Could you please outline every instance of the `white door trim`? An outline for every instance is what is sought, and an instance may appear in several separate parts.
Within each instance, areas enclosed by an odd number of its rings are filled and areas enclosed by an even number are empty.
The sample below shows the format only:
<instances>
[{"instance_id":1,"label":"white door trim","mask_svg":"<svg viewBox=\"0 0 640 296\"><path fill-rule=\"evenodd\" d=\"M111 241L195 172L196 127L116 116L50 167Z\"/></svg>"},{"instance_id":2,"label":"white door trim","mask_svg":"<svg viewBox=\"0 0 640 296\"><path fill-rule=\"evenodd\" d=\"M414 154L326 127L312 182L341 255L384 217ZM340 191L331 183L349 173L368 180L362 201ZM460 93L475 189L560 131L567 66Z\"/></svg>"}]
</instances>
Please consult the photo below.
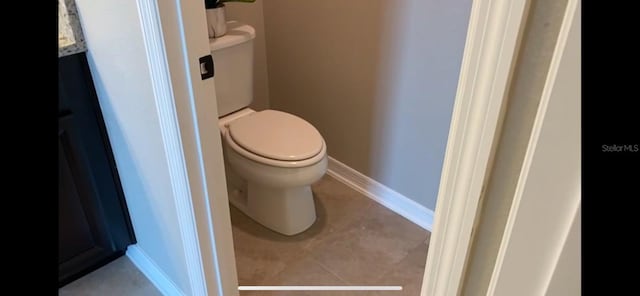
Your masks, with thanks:
<instances>
[{"instance_id":1,"label":"white door trim","mask_svg":"<svg viewBox=\"0 0 640 296\"><path fill-rule=\"evenodd\" d=\"M581 203L580 180L580 164L581 160L580 147L580 85L580 61L581 25L580 0L569 0L566 9L552 58L516 188L505 229L490 282L487 295L544 295L548 288L565 242L570 233L574 218L578 214ZM540 214L544 212L544 219L540 219Z\"/></svg>"},{"instance_id":2,"label":"white door trim","mask_svg":"<svg viewBox=\"0 0 640 296\"><path fill-rule=\"evenodd\" d=\"M138 0L137 4L142 26L142 32L156 106L164 147L166 152L170 178L178 220L178 227L183 242L189 281L192 295L207 295L206 290L203 267L192 200L191 185L189 181L187 167L179 123L176 117L175 97L172 88L172 79L164 44L162 26L158 17L159 10L157 1L147 0Z\"/></svg>"},{"instance_id":3,"label":"white door trim","mask_svg":"<svg viewBox=\"0 0 640 296\"><path fill-rule=\"evenodd\" d=\"M503 104L506 98L512 72L515 63L521 32L525 23L529 0L475 0L472 7L463 59L443 167L435 213L434 231L431 236L421 295L458 295L470 246L472 231L475 222L479 202L490 167L497 131L502 118Z\"/></svg>"},{"instance_id":4,"label":"white door trim","mask_svg":"<svg viewBox=\"0 0 640 296\"><path fill-rule=\"evenodd\" d=\"M161 127L164 147L170 167L170 176L174 193L181 237L185 246L184 253L187 263L191 295L239 295L226 184L223 164L222 147L217 124L217 109L213 79L201 80L199 58L210 54L204 4L200 1L168 0L137 0L146 53Z\"/></svg>"}]
</instances>

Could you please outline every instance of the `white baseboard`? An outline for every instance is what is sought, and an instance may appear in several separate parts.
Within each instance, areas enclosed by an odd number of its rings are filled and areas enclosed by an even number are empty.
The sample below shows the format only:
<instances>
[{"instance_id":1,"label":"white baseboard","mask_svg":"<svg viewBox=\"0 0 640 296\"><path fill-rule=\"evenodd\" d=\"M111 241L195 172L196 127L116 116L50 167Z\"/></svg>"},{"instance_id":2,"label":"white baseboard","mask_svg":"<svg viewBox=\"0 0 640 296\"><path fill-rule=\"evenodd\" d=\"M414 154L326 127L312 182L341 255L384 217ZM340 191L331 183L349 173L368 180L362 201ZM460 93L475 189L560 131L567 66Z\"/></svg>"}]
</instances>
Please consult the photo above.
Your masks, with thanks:
<instances>
[{"instance_id":1,"label":"white baseboard","mask_svg":"<svg viewBox=\"0 0 640 296\"><path fill-rule=\"evenodd\" d=\"M333 177L396 213L427 230L432 232L434 211L427 208L374 180L329 156L328 169L328 174Z\"/></svg>"},{"instance_id":2,"label":"white baseboard","mask_svg":"<svg viewBox=\"0 0 640 296\"><path fill-rule=\"evenodd\" d=\"M170 296L182 296L186 295L182 291L155 263L145 252L136 245L132 245L127 248L126 255L133 263L150 281L163 295Z\"/></svg>"}]
</instances>

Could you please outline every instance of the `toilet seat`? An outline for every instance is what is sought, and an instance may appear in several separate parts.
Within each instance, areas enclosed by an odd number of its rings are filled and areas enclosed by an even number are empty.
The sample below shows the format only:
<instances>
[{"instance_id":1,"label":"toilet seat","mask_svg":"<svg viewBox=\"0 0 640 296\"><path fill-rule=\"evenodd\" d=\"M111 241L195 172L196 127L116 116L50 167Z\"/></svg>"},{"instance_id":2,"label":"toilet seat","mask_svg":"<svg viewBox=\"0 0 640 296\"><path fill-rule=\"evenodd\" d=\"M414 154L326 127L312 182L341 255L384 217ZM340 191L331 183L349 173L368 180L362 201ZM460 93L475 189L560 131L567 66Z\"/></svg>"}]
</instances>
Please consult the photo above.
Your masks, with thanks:
<instances>
[{"instance_id":1,"label":"toilet seat","mask_svg":"<svg viewBox=\"0 0 640 296\"><path fill-rule=\"evenodd\" d=\"M225 139L231 149L245 157L260 163L280 167L301 167L314 164L321 160L326 154L326 145L320 133L309 123L303 119L291 114L275 110L263 110L237 119L228 124Z\"/></svg>"}]
</instances>

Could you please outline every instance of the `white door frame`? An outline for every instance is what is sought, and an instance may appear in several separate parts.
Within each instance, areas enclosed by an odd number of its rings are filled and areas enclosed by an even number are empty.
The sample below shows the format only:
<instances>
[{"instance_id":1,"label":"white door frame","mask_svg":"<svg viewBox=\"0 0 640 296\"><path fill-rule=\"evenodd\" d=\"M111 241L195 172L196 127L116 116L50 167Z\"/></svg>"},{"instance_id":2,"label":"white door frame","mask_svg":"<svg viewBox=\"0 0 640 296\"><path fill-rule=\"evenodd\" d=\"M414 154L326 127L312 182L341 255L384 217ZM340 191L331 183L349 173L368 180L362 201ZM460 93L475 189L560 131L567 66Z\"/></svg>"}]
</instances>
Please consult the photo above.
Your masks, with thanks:
<instances>
[{"instance_id":1,"label":"white door frame","mask_svg":"<svg viewBox=\"0 0 640 296\"><path fill-rule=\"evenodd\" d=\"M198 57L209 54L205 14L202 1L164 0L137 0L147 54L151 68L154 89L159 111L159 119L163 127L172 130L163 133L169 161L175 164L172 168L172 184L181 194L175 197L178 208L181 232L188 261L191 289L195 295L238 295L235 262L220 139L218 135L215 89L212 80L200 80ZM422 291L422 295L456 295L463 274L478 203L490 166L496 131L500 125L502 110L528 6L528 0L475 0L472 7L460 77L446 151Z\"/></svg>"},{"instance_id":2,"label":"white door frame","mask_svg":"<svg viewBox=\"0 0 640 296\"><path fill-rule=\"evenodd\" d=\"M525 25L529 1L525 0L475 0L472 7L464 53L443 167L435 212L435 220L430 242L421 295L458 295L471 242L473 225L477 220L478 205L489 174L498 131L502 121L504 103L507 97L513 69L516 61L521 33Z\"/></svg>"},{"instance_id":3,"label":"white door frame","mask_svg":"<svg viewBox=\"0 0 640 296\"><path fill-rule=\"evenodd\" d=\"M571 234L572 227L579 223L581 203L581 156L580 152L581 136L580 130L581 116L581 83L580 79L581 67L581 27L580 0L569 0L563 19L528 144L505 229L488 289L487 295L549 295L552 288L559 289L554 294L567 295L580 295L580 259L575 260L568 269L557 269L561 254ZM568 251L575 257L580 251L575 243ZM559 286L550 286L554 275L561 278ZM580 238L580 230L574 234Z\"/></svg>"},{"instance_id":4,"label":"white door frame","mask_svg":"<svg viewBox=\"0 0 640 296\"><path fill-rule=\"evenodd\" d=\"M145 47L164 145L167 154L179 223L178 227L185 247L184 251L187 265L191 295L238 295L236 269L221 143L218 126L214 79L201 80L199 58L210 54L204 6L202 0L189 1L175 0L136 0ZM162 290L167 295L179 295L183 293L176 289Z\"/></svg>"}]
</instances>

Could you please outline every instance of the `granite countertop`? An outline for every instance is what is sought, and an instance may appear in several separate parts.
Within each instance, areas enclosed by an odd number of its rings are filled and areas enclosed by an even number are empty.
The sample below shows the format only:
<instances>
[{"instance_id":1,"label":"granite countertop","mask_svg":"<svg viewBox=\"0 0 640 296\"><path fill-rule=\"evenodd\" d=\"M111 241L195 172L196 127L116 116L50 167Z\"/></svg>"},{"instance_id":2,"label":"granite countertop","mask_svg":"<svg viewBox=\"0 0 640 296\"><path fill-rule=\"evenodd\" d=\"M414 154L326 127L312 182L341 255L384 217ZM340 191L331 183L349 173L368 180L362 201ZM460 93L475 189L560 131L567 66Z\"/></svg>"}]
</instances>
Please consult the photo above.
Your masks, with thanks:
<instances>
[{"instance_id":1,"label":"granite countertop","mask_svg":"<svg viewBox=\"0 0 640 296\"><path fill-rule=\"evenodd\" d=\"M60 57L87 51L87 50L79 18L74 0L58 0L59 4L58 19L59 40L58 55Z\"/></svg>"}]
</instances>

